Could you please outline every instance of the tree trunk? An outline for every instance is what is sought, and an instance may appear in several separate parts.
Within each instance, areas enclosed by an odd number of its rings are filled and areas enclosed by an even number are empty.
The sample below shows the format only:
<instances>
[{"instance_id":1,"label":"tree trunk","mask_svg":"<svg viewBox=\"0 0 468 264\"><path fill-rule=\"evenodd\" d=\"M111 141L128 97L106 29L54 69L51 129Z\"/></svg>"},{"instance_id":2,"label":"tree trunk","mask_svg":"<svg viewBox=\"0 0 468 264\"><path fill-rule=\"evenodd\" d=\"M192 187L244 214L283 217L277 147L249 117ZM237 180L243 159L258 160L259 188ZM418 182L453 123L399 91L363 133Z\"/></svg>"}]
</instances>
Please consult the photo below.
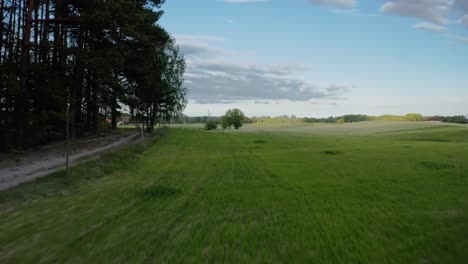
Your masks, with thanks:
<instances>
[{"instance_id":1,"label":"tree trunk","mask_svg":"<svg viewBox=\"0 0 468 264\"><path fill-rule=\"evenodd\" d=\"M4 28L3 27L4 13L5 3L4 5L4 0L1 0L0 9L0 22L1 20L0 29L0 64L4 62L2 62L1 52L3 48L3 43L4 35L3 37L4 31L3 33Z\"/></svg>"},{"instance_id":2,"label":"tree trunk","mask_svg":"<svg viewBox=\"0 0 468 264\"><path fill-rule=\"evenodd\" d=\"M114 101L112 105L111 114L111 119L112 129L116 129L117 127L117 117L118 113L116 104L117 104L116 100L114 97Z\"/></svg>"},{"instance_id":3,"label":"tree trunk","mask_svg":"<svg viewBox=\"0 0 468 264\"><path fill-rule=\"evenodd\" d=\"M28 103L29 81L30 48L30 44L32 21L32 11L34 7L35 0L29 0L28 5L26 11L26 18L23 33L23 38L21 58L20 80L21 88L17 100L17 105L16 112L18 113L17 120L17 144L21 146L24 144L24 132L28 109L29 109Z\"/></svg>"}]
</instances>

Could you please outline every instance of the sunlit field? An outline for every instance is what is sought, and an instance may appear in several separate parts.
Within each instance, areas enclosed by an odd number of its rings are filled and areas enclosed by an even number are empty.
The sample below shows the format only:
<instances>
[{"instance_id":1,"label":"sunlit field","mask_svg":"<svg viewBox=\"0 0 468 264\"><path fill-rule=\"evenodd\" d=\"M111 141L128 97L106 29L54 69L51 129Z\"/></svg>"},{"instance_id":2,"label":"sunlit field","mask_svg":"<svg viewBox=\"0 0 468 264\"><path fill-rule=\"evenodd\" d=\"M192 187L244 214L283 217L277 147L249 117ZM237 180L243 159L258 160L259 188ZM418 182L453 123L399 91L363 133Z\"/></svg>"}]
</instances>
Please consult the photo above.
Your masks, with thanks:
<instances>
[{"instance_id":1,"label":"sunlit field","mask_svg":"<svg viewBox=\"0 0 468 264\"><path fill-rule=\"evenodd\" d=\"M410 132L424 132L426 128L439 127L447 127L442 122L416 122L394 121L366 121L368 122L363 122L339 124L304 123L286 122L261 122L247 125L242 129L235 132L283 132L295 134L310 135L370 135L383 133L400 131L409 132L409 130L414 130ZM451 124L450 127L456 126L467 127L466 125L461 125Z\"/></svg>"},{"instance_id":2,"label":"sunlit field","mask_svg":"<svg viewBox=\"0 0 468 264\"><path fill-rule=\"evenodd\" d=\"M247 125L239 131L209 132L196 129L172 128L146 146L130 146L73 169L71 178L59 173L0 194L0 263L72 262L93 263L113 262L142 263L214 262L247 263L257 262L356 263L465 263L468 255L468 127L414 122L365 122L344 125L299 124L273 127L259 124Z\"/></svg>"}]
</instances>

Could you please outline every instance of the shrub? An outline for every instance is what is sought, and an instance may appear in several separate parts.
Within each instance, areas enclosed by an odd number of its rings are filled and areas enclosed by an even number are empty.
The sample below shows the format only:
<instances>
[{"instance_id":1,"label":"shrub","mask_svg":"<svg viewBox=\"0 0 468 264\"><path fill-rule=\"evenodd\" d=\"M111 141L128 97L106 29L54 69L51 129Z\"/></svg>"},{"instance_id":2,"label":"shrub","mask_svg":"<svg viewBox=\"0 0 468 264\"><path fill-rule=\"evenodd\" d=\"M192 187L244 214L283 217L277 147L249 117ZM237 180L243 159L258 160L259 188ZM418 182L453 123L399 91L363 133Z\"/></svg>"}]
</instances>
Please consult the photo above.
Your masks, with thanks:
<instances>
[{"instance_id":1,"label":"shrub","mask_svg":"<svg viewBox=\"0 0 468 264\"><path fill-rule=\"evenodd\" d=\"M214 120L208 120L205 125L205 130L216 130L218 126L218 123Z\"/></svg>"},{"instance_id":2,"label":"shrub","mask_svg":"<svg viewBox=\"0 0 468 264\"><path fill-rule=\"evenodd\" d=\"M343 118L339 118L341 119L336 120L336 124L344 124L345 123L345 119Z\"/></svg>"},{"instance_id":3,"label":"shrub","mask_svg":"<svg viewBox=\"0 0 468 264\"><path fill-rule=\"evenodd\" d=\"M235 129L239 129L243 125L245 120L245 116L243 112L241 110L237 109L231 109L227 111L225 116L229 125L230 128L231 124Z\"/></svg>"},{"instance_id":4,"label":"shrub","mask_svg":"<svg viewBox=\"0 0 468 264\"><path fill-rule=\"evenodd\" d=\"M421 114L417 114L412 113L408 114L404 117L405 121L425 121L424 117Z\"/></svg>"}]
</instances>

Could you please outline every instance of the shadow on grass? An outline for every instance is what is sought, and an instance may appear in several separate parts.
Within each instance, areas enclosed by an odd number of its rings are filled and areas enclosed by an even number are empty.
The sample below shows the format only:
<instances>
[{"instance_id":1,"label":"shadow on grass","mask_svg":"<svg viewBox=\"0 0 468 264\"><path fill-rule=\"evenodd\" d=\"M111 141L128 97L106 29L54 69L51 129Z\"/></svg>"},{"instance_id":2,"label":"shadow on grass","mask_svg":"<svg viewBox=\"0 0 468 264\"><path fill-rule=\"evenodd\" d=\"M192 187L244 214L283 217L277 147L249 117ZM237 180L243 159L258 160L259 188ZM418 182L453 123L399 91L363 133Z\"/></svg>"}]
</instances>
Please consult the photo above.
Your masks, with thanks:
<instances>
[{"instance_id":1,"label":"shadow on grass","mask_svg":"<svg viewBox=\"0 0 468 264\"><path fill-rule=\"evenodd\" d=\"M342 154L341 152L332 150L329 150L321 152L322 154L327 155L337 155Z\"/></svg>"},{"instance_id":2,"label":"shadow on grass","mask_svg":"<svg viewBox=\"0 0 468 264\"><path fill-rule=\"evenodd\" d=\"M141 193L141 197L146 200L162 199L167 198L178 195L182 193L181 190L171 187L159 185L152 185L154 186L150 186L142 191Z\"/></svg>"},{"instance_id":3,"label":"shadow on grass","mask_svg":"<svg viewBox=\"0 0 468 264\"><path fill-rule=\"evenodd\" d=\"M56 172L44 177L36 179L35 181L25 183L6 191L0 192L0 204L20 202L46 197L65 196L73 189L79 186L104 177L118 171L126 170L134 166L134 163L141 158L144 152L153 146L157 139L165 135L168 131L161 131L145 141L144 144L133 144L120 147L110 152L102 154L97 159L85 162L72 168L71 169L71 174L68 178L64 170Z\"/></svg>"},{"instance_id":4,"label":"shadow on grass","mask_svg":"<svg viewBox=\"0 0 468 264\"><path fill-rule=\"evenodd\" d=\"M432 162L423 162L419 163L424 167L431 170L442 170L451 169L455 168L455 165L451 164L442 163Z\"/></svg>"}]
</instances>

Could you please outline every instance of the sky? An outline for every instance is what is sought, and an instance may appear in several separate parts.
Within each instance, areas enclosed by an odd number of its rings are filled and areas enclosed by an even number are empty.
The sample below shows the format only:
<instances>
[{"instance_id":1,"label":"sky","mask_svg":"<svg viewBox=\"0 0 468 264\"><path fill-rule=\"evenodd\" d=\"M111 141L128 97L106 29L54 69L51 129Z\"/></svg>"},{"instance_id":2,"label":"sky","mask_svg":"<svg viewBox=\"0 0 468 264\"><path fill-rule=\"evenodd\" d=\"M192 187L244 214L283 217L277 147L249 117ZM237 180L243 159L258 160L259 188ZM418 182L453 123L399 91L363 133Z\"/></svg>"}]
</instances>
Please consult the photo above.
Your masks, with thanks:
<instances>
[{"instance_id":1,"label":"sky","mask_svg":"<svg viewBox=\"0 0 468 264\"><path fill-rule=\"evenodd\" d=\"M230 108L240 108L249 116L269 116L292 115L303 117L323 117L347 114L366 114L370 115L418 113L426 115L468 115L468 0L227 0L167 0L163 7L164 15L160 22L173 36L185 56L187 67L184 77L189 101L185 114L190 116L207 115L220 115Z\"/></svg>"}]
</instances>

